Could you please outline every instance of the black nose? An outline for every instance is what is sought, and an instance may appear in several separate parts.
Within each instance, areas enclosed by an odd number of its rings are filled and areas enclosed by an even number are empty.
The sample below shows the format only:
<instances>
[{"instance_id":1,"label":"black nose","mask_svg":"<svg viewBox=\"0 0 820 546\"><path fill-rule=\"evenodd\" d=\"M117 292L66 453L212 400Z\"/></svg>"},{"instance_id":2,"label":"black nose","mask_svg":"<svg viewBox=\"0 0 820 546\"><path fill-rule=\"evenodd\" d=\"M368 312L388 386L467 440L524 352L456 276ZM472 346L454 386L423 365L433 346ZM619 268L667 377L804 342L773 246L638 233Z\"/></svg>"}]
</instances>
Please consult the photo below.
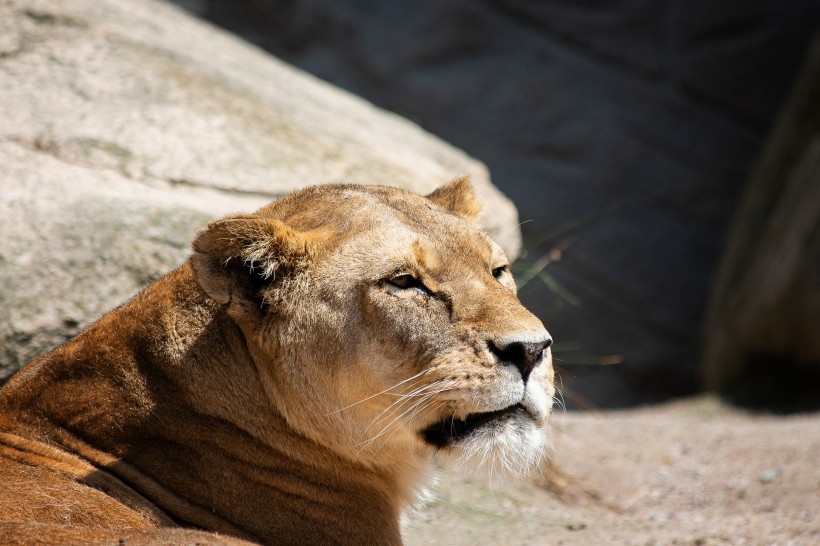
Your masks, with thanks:
<instances>
[{"instance_id":1,"label":"black nose","mask_svg":"<svg viewBox=\"0 0 820 546\"><path fill-rule=\"evenodd\" d=\"M532 371L541 361L543 351L552 344L552 337L547 337L543 340L528 342L522 342L518 341L508 342L501 341L495 342L491 341L489 345L491 352L497 356L501 362L505 364L513 365L520 371L523 381L527 381Z\"/></svg>"}]
</instances>

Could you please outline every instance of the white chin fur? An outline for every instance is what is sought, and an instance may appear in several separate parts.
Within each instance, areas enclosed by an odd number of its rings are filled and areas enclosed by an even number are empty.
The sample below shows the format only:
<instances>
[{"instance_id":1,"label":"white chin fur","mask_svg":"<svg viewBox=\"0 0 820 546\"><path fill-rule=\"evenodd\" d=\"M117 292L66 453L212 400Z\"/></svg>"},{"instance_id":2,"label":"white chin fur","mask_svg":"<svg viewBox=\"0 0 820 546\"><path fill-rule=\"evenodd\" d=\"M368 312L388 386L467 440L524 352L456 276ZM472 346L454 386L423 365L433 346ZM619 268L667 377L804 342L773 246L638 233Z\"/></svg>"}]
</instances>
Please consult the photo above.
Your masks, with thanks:
<instances>
[{"instance_id":1,"label":"white chin fur","mask_svg":"<svg viewBox=\"0 0 820 546\"><path fill-rule=\"evenodd\" d=\"M442 462L451 463L471 477L477 477L490 484L510 478L520 479L527 476L546 453L550 444L544 427L536 425L534 421L528 418L517 416L484 425L465 438L439 452Z\"/></svg>"}]
</instances>

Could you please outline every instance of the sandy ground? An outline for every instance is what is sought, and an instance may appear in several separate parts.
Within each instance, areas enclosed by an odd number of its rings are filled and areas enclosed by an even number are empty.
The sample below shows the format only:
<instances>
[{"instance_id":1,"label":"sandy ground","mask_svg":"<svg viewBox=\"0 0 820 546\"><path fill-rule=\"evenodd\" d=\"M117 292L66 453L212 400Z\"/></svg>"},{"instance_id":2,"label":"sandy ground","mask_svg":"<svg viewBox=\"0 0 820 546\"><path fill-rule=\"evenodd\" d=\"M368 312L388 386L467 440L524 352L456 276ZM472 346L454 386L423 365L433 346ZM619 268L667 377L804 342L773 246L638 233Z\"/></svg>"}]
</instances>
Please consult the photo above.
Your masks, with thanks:
<instances>
[{"instance_id":1,"label":"sandy ground","mask_svg":"<svg viewBox=\"0 0 820 546\"><path fill-rule=\"evenodd\" d=\"M554 464L559 470L554 480L564 484L561 496L549 491L540 475L527 482L495 484L492 488L470 481L451 471L444 474L435 492L435 499L414 517L404 535L408 545L544 544L557 545L820 545L820 414L780 417L748 414L728 407L713 398L701 398L622 412L559 414L554 419Z\"/></svg>"}]
</instances>

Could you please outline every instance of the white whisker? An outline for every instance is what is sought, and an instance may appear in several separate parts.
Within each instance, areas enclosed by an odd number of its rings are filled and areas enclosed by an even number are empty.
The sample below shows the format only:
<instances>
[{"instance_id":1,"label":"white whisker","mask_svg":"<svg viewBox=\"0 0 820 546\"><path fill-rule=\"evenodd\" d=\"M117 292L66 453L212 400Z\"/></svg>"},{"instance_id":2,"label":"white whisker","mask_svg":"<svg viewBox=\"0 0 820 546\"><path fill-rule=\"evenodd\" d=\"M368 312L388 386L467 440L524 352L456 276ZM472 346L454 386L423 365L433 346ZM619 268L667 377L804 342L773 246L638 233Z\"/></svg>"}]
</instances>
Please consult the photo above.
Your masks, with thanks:
<instances>
[{"instance_id":1,"label":"white whisker","mask_svg":"<svg viewBox=\"0 0 820 546\"><path fill-rule=\"evenodd\" d=\"M364 442L360 450L366 449L378 439L395 429L402 424L415 418L428 400L441 393L453 389L445 388L421 394L419 398L414 400L412 404L401 412L398 416L394 414L401 410L404 404L409 399L403 398L390 416L393 419L386 425L374 436ZM378 421L382 421L387 417L384 417ZM371 426L377 423L374 421ZM434 386L433 384L426 387ZM423 411L427 411L425 407Z\"/></svg>"},{"instance_id":2,"label":"white whisker","mask_svg":"<svg viewBox=\"0 0 820 546\"><path fill-rule=\"evenodd\" d=\"M381 417L387 412L396 406L400 407L409 400L429 394L422 391L437 386L443 383L443 381L437 381L425 386L419 387L410 393L403 395L397 400L388 406L375 417L367 428L368 429L381 421ZM440 390L433 393L436 394L444 391Z\"/></svg>"},{"instance_id":3,"label":"white whisker","mask_svg":"<svg viewBox=\"0 0 820 546\"><path fill-rule=\"evenodd\" d=\"M411 404L409 408L405 409L402 413L395 417L373 437L367 441L363 449L368 447L370 445L377 439L396 427L400 424L403 417L415 409L421 404L422 404L436 393L432 393L423 397Z\"/></svg>"},{"instance_id":4,"label":"white whisker","mask_svg":"<svg viewBox=\"0 0 820 546\"><path fill-rule=\"evenodd\" d=\"M393 385L383 390L351 404L331 412L325 415L331 415L348 409L380 395L387 393L393 389L403 384L418 378L432 370L432 368L422 371Z\"/></svg>"}]
</instances>

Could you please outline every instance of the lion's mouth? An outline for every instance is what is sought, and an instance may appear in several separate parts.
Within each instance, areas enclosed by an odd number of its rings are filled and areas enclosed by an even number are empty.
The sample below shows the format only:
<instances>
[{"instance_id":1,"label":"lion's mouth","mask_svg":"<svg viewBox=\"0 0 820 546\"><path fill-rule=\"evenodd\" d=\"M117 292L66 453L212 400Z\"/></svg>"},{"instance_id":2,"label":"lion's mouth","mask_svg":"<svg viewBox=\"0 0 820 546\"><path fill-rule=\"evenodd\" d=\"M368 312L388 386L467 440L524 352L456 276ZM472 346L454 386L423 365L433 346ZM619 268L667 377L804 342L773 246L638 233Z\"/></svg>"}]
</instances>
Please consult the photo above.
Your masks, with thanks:
<instances>
[{"instance_id":1,"label":"lion's mouth","mask_svg":"<svg viewBox=\"0 0 820 546\"><path fill-rule=\"evenodd\" d=\"M527 413L526 409L519 403L503 409L489 412L469 414L464 419L446 418L422 430L421 434L426 442L440 449L467 437L486 424L503 419L510 415L517 413Z\"/></svg>"}]
</instances>

